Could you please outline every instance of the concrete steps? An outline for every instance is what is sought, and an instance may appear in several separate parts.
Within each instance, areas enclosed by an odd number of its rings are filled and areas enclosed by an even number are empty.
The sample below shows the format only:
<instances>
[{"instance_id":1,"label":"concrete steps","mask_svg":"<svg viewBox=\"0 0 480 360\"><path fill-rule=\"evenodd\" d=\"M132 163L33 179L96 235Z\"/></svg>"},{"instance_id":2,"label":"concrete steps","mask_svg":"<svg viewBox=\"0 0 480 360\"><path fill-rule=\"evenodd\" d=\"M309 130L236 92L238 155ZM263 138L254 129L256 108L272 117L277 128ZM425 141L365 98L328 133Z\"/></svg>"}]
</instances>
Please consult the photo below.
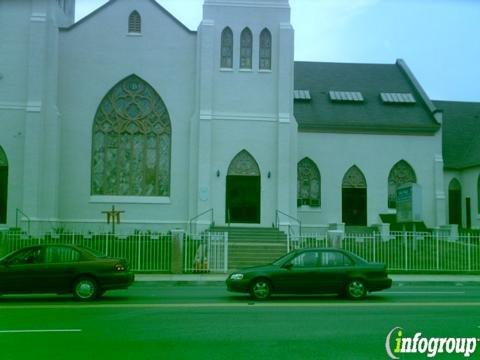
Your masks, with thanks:
<instances>
[{"instance_id":1,"label":"concrete steps","mask_svg":"<svg viewBox=\"0 0 480 360\"><path fill-rule=\"evenodd\" d=\"M228 232L229 236L229 269L237 269L241 268L261 265L270 263L286 253L287 249L287 238L286 234L274 228L242 227L214 227L209 231L216 232Z\"/></svg>"}]
</instances>

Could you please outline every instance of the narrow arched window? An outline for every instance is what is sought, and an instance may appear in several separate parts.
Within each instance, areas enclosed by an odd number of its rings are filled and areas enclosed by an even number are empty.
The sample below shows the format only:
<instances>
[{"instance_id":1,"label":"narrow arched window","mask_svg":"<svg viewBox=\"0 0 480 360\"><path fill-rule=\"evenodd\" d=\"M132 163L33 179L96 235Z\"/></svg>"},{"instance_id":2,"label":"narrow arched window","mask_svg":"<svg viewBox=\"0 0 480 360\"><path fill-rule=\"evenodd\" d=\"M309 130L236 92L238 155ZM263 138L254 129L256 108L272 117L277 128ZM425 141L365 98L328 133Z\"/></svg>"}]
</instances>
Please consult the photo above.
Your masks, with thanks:
<instances>
[{"instance_id":1,"label":"narrow arched window","mask_svg":"<svg viewBox=\"0 0 480 360\"><path fill-rule=\"evenodd\" d=\"M405 160L401 160L394 165L390 171L388 178L388 208L396 208L396 192L398 187L405 184L410 183L416 183L417 181L415 173L413 169Z\"/></svg>"},{"instance_id":2,"label":"narrow arched window","mask_svg":"<svg viewBox=\"0 0 480 360\"><path fill-rule=\"evenodd\" d=\"M305 158L299 162L297 166L297 206L308 205L308 206L317 207L321 206L321 179L319 171L315 163L308 158Z\"/></svg>"},{"instance_id":3,"label":"narrow arched window","mask_svg":"<svg viewBox=\"0 0 480 360\"><path fill-rule=\"evenodd\" d=\"M170 196L171 125L169 115L164 103L155 90L147 83L135 75L131 75L114 86L101 101L96 113L93 126L91 185L91 194L96 195L150 196Z\"/></svg>"},{"instance_id":4,"label":"narrow arched window","mask_svg":"<svg viewBox=\"0 0 480 360\"><path fill-rule=\"evenodd\" d=\"M8 180L8 163L6 155L1 146L0 147L0 224L6 223L7 214Z\"/></svg>"},{"instance_id":5,"label":"narrow arched window","mask_svg":"<svg viewBox=\"0 0 480 360\"><path fill-rule=\"evenodd\" d=\"M265 28L261 33L260 36L259 60L259 70L271 70L271 59L272 43L271 34L269 30Z\"/></svg>"},{"instance_id":6,"label":"narrow arched window","mask_svg":"<svg viewBox=\"0 0 480 360\"><path fill-rule=\"evenodd\" d=\"M240 68L243 69L252 69L252 34L249 28L245 28L242 32L241 34L241 38L240 61Z\"/></svg>"},{"instance_id":7,"label":"narrow arched window","mask_svg":"<svg viewBox=\"0 0 480 360\"><path fill-rule=\"evenodd\" d=\"M141 17L139 13L135 10L129 15L128 26L128 32L131 33L141 33Z\"/></svg>"},{"instance_id":8,"label":"narrow arched window","mask_svg":"<svg viewBox=\"0 0 480 360\"><path fill-rule=\"evenodd\" d=\"M233 35L232 31L228 26L222 31L221 40L221 68L233 68Z\"/></svg>"}]
</instances>

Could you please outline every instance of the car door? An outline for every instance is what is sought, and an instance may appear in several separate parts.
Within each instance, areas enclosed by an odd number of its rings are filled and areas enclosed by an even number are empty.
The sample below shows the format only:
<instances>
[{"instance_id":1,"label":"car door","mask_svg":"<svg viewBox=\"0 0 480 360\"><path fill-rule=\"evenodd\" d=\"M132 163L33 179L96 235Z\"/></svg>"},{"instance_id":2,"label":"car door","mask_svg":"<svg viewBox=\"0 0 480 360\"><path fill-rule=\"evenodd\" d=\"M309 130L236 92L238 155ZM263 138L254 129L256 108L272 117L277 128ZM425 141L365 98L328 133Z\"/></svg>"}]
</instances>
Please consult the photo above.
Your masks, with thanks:
<instances>
[{"instance_id":1,"label":"car door","mask_svg":"<svg viewBox=\"0 0 480 360\"><path fill-rule=\"evenodd\" d=\"M308 250L301 252L293 258L278 271L272 280L273 281L277 292L286 293L309 293L317 287L316 282L318 267L319 251L315 250Z\"/></svg>"},{"instance_id":2,"label":"car door","mask_svg":"<svg viewBox=\"0 0 480 360\"><path fill-rule=\"evenodd\" d=\"M69 246L53 245L45 247L45 267L43 270L43 275L42 280L46 288L50 292L63 292L71 290L72 282L78 268L81 255L79 251Z\"/></svg>"},{"instance_id":3,"label":"car door","mask_svg":"<svg viewBox=\"0 0 480 360\"><path fill-rule=\"evenodd\" d=\"M39 280L41 276L41 270L43 266L43 248L39 246L37 247L29 247L16 252L4 260L4 261L0 267L0 292L11 293L28 293L41 292L42 290L41 282Z\"/></svg>"},{"instance_id":4,"label":"car door","mask_svg":"<svg viewBox=\"0 0 480 360\"><path fill-rule=\"evenodd\" d=\"M352 262L343 252L336 250L322 250L319 259L319 266L315 275L317 279L317 291L323 293L338 293L342 292L348 280L349 274L351 271Z\"/></svg>"}]
</instances>

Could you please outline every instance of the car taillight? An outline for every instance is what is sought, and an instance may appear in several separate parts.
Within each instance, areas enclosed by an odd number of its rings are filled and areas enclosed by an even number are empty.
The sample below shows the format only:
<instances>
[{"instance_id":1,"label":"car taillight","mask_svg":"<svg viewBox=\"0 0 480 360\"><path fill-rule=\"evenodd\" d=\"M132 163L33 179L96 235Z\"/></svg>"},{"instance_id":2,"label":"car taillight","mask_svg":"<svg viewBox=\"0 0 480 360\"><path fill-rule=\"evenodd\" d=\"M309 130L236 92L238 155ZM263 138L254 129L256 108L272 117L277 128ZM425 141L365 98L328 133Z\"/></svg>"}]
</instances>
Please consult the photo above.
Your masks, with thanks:
<instances>
[{"instance_id":1,"label":"car taillight","mask_svg":"<svg viewBox=\"0 0 480 360\"><path fill-rule=\"evenodd\" d=\"M118 271L124 271L126 270L124 265L122 264L116 264L115 266L115 270Z\"/></svg>"}]
</instances>

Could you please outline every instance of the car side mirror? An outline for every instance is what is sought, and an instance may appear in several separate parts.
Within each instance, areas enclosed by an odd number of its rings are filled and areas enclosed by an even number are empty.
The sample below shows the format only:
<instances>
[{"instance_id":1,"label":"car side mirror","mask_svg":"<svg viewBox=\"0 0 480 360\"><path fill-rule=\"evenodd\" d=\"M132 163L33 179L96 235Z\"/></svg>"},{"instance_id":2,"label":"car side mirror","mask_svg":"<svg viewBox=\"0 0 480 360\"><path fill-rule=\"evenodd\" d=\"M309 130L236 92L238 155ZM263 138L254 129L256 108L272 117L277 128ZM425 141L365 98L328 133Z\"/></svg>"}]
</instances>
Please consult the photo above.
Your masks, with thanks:
<instances>
[{"instance_id":1,"label":"car side mirror","mask_svg":"<svg viewBox=\"0 0 480 360\"><path fill-rule=\"evenodd\" d=\"M291 263L287 263L282 266L282 267L288 270L292 270L291 269L293 266L293 264Z\"/></svg>"}]
</instances>

